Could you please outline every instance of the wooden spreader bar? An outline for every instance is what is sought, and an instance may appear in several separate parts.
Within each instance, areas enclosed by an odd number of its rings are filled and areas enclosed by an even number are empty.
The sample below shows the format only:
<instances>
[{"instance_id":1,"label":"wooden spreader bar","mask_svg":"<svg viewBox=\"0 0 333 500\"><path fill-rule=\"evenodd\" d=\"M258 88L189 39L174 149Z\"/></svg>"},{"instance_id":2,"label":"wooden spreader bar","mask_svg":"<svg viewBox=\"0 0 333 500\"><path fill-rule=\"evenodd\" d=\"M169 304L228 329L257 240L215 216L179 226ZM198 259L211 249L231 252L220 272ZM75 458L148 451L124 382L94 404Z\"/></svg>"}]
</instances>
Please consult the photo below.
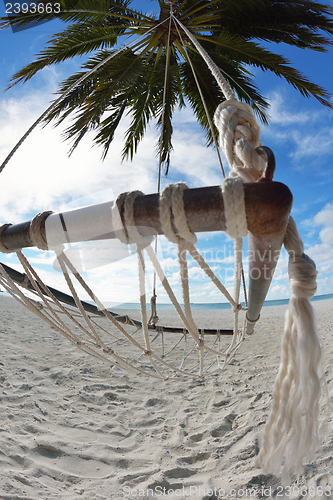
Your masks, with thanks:
<instances>
[{"instance_id":1,"label":"wooden spreader bar","mask_svg":"<svg viewBox=\"0 0 333 500\"><path fill-rule=\"evenodd\" d=\"M264 235L284 233L290 212L292 201L292 196L288 187L278 182L265 181L253 183L244 184L245 202L248 226L249 231L259 238ZM50 233L57 244L68 243L68 237L72 243L77 242L108 239L116 238L112 224L111 209L113 202L107 202L101 204L89 206L59 214L51 214L46 220L46 240L50 239ZM194 232L222 231L226 230L223 200L220 186L207 187L184 190L184 206L189 228ZM159 218L159 194L151 194L136 199L134 206L134 216L137 227L151 228L156 234L162 234ZM13 251L34 246L29 235L30 221L7 227L2 234L2 242L8 249ZM64 233L60 218L60 214L64 220L68 231Z\"/></svg>"},{"instance_id":2,"label":"wooden spreader bar","mask_svg":"<svg viewBox=\"0 0 333 500\"><path fill-rule=\"evenodd\" d=\"M244 184L245 203L249 236L249 296L247 333L253 333L253 324L258 318L270 285L283 241L292 205L292 195L288 187L264 175L258 182ZM58 244L117 238L112 223L112 209L113 201L61 213L55 213L48 216L42 228L50 249ZM189 229L194 232L225 231L226 227L222 194L220 186L207 187L184 190L184 205ZM162 234L159 218L159 194L152 194L136 198L134 205L134 219L139 231L146 235L148 227L150 232ZM2 231L2 244L8 249L13 251L33 246L29 233L31 221L10 226ZM204 330L203 334L218 333L225 335L233 334L231 330ZM185 332L182 328L172 328L173 331Z\"/></svg>"}]
</instances>

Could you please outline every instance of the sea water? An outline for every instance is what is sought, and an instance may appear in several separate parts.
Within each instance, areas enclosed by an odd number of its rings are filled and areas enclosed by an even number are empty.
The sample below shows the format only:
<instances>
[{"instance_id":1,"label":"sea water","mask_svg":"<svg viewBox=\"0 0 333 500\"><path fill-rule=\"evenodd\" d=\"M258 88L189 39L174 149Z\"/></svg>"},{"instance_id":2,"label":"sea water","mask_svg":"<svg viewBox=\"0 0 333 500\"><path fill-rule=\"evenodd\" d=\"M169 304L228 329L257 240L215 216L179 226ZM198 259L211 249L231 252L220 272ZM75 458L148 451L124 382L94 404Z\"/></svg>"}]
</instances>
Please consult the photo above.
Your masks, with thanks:
<instances>
[{"instance_id":1,"label":"sea water","mask_svg":"<svg viewBox=\"0 0 333 500\"><path fill-rule=\"evenodd\" d=\"M231 307L230 303L191 303L192 310L230 309ZM276 300L268 300L264 302L263 306L270 306L287 305L290 299L278 299ZM133 310L140 309L140 305L137 303L124 303L120 305L110 305L109 307L125 309L131 309ZM333 294L327 294L325 295L317 295L313 297L310 301L316 301L328 299L333 299ZM173 310L173 304L168 304L158 303L158 310ZM147 308L150 309L150 304L147 304Z\"/></svg>"}]
</instances>

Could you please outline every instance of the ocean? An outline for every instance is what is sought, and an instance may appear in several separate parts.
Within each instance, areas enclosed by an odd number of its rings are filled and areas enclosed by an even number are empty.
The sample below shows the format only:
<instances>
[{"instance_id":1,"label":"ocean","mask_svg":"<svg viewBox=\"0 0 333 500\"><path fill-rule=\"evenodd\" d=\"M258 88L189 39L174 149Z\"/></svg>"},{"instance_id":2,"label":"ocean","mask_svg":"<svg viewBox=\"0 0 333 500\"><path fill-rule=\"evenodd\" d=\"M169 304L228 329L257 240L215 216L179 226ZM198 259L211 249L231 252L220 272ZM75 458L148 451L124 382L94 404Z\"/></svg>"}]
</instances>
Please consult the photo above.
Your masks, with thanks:
<instances>
[{"instance_id":1,"label":"ocean","mask_svg":"<svg viewBox=\"0 0 333 500\"><path fill-rule=\"evenodd\" d=\"M231 309L230 303L191 303L192 310L216 310ZM136 310L140 310L140 303L120 303L104 302L105 307L111 310L123 309ZM264 302L263 307L269 306L273 306L286 305L289 301L289 297L288 299L268 300ZM333 293L331 294L320 295L316 295L309 301L317 301L329 299L333 299ZM158 310L174 310L173 305L170 303L158 303ZM10 296L10 294L6 292L2 292L4 296ZM147 303L147 309L150 310L150 303ZM87 302L94 303L91 301L87 300ZM242 304L244 307L245 305L243 302Z\"/></svg>"},{"instance_id":2,"label":"ocean","mask_svg":"<svg viewBox=\"0 0 333 500\"><path fill-rule=\"evenodd\" d=\"M231 309L231 305L228 303L191 303L191 308L194 310ZM124 304L111 305L104 304L108 307L115 309L119 308L122 309L130 309L135 310L140 309L140 305L137 303L122 303ZM263 306L271 306L286 305L289 301L289 297L288 299L268 300L264 302ZM316 295L309 301L316 301L329 299L333 299L333 293L331 294L320 295ZM158 309L163 310L173 310L172 304L168 304L158 303ZM150 309L150 304L147 304L147 308Z\"/></svg>"}]
</instances>

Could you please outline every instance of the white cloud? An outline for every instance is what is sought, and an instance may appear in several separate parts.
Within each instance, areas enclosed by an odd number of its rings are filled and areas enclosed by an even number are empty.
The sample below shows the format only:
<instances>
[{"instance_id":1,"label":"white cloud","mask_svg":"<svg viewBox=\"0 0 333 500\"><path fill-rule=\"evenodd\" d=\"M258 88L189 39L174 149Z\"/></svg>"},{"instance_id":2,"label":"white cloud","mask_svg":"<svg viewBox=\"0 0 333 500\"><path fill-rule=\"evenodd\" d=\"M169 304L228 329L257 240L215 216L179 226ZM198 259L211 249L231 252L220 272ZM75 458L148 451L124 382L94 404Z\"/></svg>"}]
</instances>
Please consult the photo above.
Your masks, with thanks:
<instances>
[{"instance_id":1,"label":"white cloud","mask_svg":"<svg viewBox=\"0 0 333 500\"><path fill-rule=\"evenodd\" d=\"M267 300L275 300L288 298L289 295L290 297L290 289L288 285L274 284L270 289L267 295Z\"/></svg>"},{"instance_id":2,"label":"white cloud","mask_svg":"<svg viewBox=\"0 0 333 500\"><path fill-rule=\"evenodd\" d=\"M292 158L302 159L309 156L320 157L325 155L331 152L333 147L333 129L326 126L319 127L320 132L304 133L304 130L300 131L294 130L291 133L291 137L296 146L296 150L289 154Z\"/></svg>"},{"instance_id":3,"label":"white cloud","mask_svg":"<svg viewBox=\"0 0 333 500\"><path fill-rule=\"evenodd\" d=\"M313 217L313 221L315 225L319 226L320 225L327 226L325 227L333 226L333 202L331 203L327 203L324 208Z\"/></svg>"},{"instance_id":4,"label":"white cloud","mask_svg":"<svg viewBox=\"0 0 333 500\"><path fill-rule=\"evenodd\" d=\"M146 148L141 148L134 164L127 162L121 163L120 156L122 145L124 126L119 130L109 156L104 163L100 161L101 150L92 146L92 135L84 139L78 148L69 159L67 155L68 145L61 142L60 136L61 130L49 127L36 129L15 154L1 174L1 190L0 207L2 221L20 222L26 214L32 214L45 209L57 210L71 200L93 193L103 192L106 188L116 194L124 190L135 189L151 192L156 190L156 172L154 155L148 153L152 139L149 135L145 143ZM11 149L45 107L45 95L34 94L28 98L3 100L0 103L0 125L1 129L0 150L1 158L5 158Z\"/></svg>"},{"instance_id":5,"label":"white cloud","mask_svg":"<svg viewBox=\"0 0 333 500\"><path fill-rule=\"evenodd\" d=\"M321 230L319 234L320 238L324 244L331 245L333 244L333 226L329 226L331 227L327 227L322 230Z\"/></svg>"},{"instance_id":6,"label":"white cloud","mask_svg":"<svg viewBox=\"0 0 333 500\"><path fill-rule=\"evenodd\" d=\"M320 243L312 246L307 249L306 252L316 263L328 261L328 260L333 259L333 248L329 245L324 243Z\"/></svg>"},{"instance_id":7,"label":"white cloud","mask_svg":"<svg viewBox=\"0 0 333 500\"><path fill-rule=\"evenodd\" d=\"M319 267L318 266L318 270L319 274L325 274L332 273L333 271L333 266L330 264L325 264L327 265L323 265Z\"/></svg>"},{"instance_id":8,"label":"white cloud","mask_svg":"<svg viewBox=\"0 0 333 500\"><path fill-rule=\"evenodd\" d=\"M270 95L269 100L270 104L269 113L272 125L279 124L277 125L288 126L298 124L303 124L309 121L310 119L313 120L313 115L311 116L310 112L301 111L303 112L291 112L288 99L281 92L275 91Z\"/></svg>"},{"instance_id":9,"label":"white cloud","mask_svg":"<svg viewBox=\"0 0 333 500\"><path fill-rule=\"evenodd\" d=\"M319 229L319 236L320 242L308 247L307 252L314 261L318 263L333 260L333 202L329 202L310 220L305 221L309 227L312 225L314 232Z\"/></svg>"},{"instance_id":10,"label":"white cloud","mask_svg":"<svg viewBox=\"0 0 333 500\"><path fill-rule=\"evenodd\" d=\"M333 145L333 129L330 112L321 108L320 111L312 109L306 109L295 106L293 101L291 102L288 92L285 90L280 90L272 93L270 97L270 106L269 113L271 118L269 127L262 127L262 136L264 141L268 139L275 142L284 143L284 147L288 149L288 156L294 160L304 160L304 158L322 158L327 155L332 153ZM297 164L293 168L300 168ZM301 168L304 169L304 161Z\"/></svg>"},{"instance_id":11,"label":"white cloud","mask_svg":"<svg viewBox=\"0 0 333 500\"><path fill-rule=\"evenodd\" d=\"M132 163L120 161L126 123L122 123L105 163L100 162L101 149L92 146L92 134L83 141L71 157L67 157L68 144L62 143L60 139L61 130L48 126L43 129L37 128L14 156L1 175L0 194L0 204L1 222L21 222L44 209L63 210L114 199L120 192L135 189L148 193L156 192L158 163L155 153L157 134L153 127L147 131L147 135ZM171 181L182 179L192 187L196 186L220 184L222 177L216 155L212 148L206 149L204 136L194 124L190 111L186 109L185 114L176 114L171 162L170 178L161 180L163 185ZM19 98L5 98L0 101L0 154L3 158L46 106L49 96L46 92L53 87L52 78L50 73L50 87L46 91L31 93ZM105 266L92 269L86 274L95 293L104 301L120 303L125 302L138 302L137 262L135 255ZM234 274L233 265L234 259L230 251L233 244L222 235L219 245L206 241L216 236L216 232L199 234L200 245L212 266L217 262L216 273L233 291ZM315 216L313 225L320 229L321 244L310 247L309 253L321 263L333 258L333 202ZM192 300L198 302L225 301L221 295L197 267L190 264L189 272L192 279ZM159 256L178 297L182 302L176 250L162 237ZM281 259L278 265L273 284L269 293L269 298L284 298L289 295L287 283L287 259ZM46 281L55 287L60 286L61 275L45 267L52 259L49 254L38 252L31 253L33 263ZM303 115L292 115L287 108L279 112L278 105L282 104L277 95L273 110L274 121L280 126L289 126L311 120L308 111ZM149 301L152 285L152 267L147 263L147 296ZM158 284L159 302L167 301L166 294ZM102 249L98 254L103 260L106 249ZM5 256L4 260L9 263L13 258Z\"/></svg>"}]
</instances>

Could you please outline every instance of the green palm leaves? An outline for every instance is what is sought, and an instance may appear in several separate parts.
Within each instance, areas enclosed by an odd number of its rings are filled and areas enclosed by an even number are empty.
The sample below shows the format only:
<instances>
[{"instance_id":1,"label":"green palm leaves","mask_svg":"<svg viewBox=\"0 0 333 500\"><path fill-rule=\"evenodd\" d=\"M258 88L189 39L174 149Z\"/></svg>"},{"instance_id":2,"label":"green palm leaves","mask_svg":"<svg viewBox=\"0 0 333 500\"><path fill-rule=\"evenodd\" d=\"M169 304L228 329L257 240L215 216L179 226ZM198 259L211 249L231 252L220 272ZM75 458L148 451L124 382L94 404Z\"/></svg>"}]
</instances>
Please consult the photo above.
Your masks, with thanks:
<instances>
[{"instance_id":1,"label":"green palm leaves","mask_svg":"<svg viewBox=\"0 0 333 500\"><path fill-rule=\"evenodd\" d=\"M273 72L284 79L307 97L312 96L327 107L333 107L328 93L294 69L284 57L268 50L258 42L286 43L297 47L323 51L332 41L331 36L333 32L332 9L315 1L289 0L172 0L168 2L161 0L148 4L157 14L143 14L127 0L75 0L57 1L40 2L45 4L60 5L60 12L18 14L10 19L2 18L2 28L12 25L28 27L31 21L39 22L57 17L66 23L64 30L53 37L35 60L13 76L11 85L28 80L45 67L80 55L85 58L81 71L65 80L59 87L59 98L43 119L60 123L69 116L75 117L64 137L72 141L72 151L88 131L96 130L95 142L103 147L103 158L107 153L121 119L128 115L131 121L124 139L123 157L132 159L149 123L154 118L158 126L163 128L158 147L161 160L168 167L172 146L172 120L175 108L190 105L199 122L206 131L208 143L212 143L212 134L193 72L194 70L211 117L224 97L214 78L178 23L170 17L170 12L194 35L217 65L239 99L249 103L265 122L267 104L254 83L249 68L254 67Z\"/></svg>"}]
</instances>

